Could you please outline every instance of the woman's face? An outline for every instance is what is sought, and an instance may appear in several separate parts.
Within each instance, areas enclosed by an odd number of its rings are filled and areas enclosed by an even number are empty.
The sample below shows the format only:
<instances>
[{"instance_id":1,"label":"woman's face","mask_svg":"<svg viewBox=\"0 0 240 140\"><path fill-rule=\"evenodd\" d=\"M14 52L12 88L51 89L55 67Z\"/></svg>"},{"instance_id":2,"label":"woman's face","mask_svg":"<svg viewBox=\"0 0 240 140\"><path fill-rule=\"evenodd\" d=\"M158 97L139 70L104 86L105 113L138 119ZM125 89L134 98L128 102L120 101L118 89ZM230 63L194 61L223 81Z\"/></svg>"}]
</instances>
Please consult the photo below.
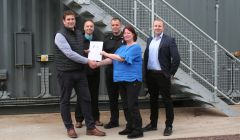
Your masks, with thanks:
<instances>
[{"instance_id":1,"label":"woman's face","mask_svg":"<svg viewBox=\"0 0 240 140\"><path fill-rule=\"evenodd\" d=\"M134 34L127 29L125 29L123 35L124 39L126 42L133 41Z\"/></svg>"}]
</instances>

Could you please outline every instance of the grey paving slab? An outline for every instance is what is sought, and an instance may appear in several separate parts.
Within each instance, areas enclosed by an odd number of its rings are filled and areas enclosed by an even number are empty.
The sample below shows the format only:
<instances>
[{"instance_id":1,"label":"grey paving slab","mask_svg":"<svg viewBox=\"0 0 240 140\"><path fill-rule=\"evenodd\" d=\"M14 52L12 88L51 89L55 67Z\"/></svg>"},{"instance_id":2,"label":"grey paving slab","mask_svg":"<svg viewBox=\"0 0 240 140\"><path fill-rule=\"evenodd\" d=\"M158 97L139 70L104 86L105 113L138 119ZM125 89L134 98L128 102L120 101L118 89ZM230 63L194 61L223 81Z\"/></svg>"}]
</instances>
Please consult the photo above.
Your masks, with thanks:
<instances>
[{"instance_id":1,"label":"grey paving slab","mask_svg":"<svg viewBox=\"0 0 240 140\"><path fill-rule=\"evenodd\" d=\"M168 137L162 136L164 125L165 116L164 109L160 108L158 127L157 131L148 132L144 133L144 137L137 140L148 140L171 139L212 136L227 135L235 135L240 134L240 116L234 117L228 117L213 108L186 107L184 108L175 108L175 118L173 131L173 135ZM59 113L48 113L44 114L34 114L12 115L0 115L0 134L1 132L0 140L63 140L67 140L71 138L68 138ZM108 135L104 137L89 136L85 135L86 131L86 127L81 128L76 130L79 137L76 139L83 140L122 140L127 139L127 137L118 135L118 132L125 128L125 121L122 110L120 113L120 127L107 130L102 127L97 127L101 130L105 131ZM149 122L149 109L145 109L140 111L143 119L143 127ZM109 119L109 111L101 111L101 122L107 123ZM233 109L240 110L240 105L234 105L230 107Z\"/></svg>"}]
</instances>

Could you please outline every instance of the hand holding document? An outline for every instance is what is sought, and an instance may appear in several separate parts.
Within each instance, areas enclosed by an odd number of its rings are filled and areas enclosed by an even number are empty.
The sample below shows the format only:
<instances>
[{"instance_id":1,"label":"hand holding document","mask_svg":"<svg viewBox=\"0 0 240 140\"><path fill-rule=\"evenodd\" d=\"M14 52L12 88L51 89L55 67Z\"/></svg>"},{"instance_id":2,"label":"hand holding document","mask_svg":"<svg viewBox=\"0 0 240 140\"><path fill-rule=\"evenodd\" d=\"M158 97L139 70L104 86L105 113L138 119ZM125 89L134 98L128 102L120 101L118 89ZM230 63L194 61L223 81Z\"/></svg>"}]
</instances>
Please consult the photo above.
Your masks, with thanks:
<instances>
[{"instance_id":1,"label":"hand holding document","mask_svg":"<svg viewBox=\"0 0 240 140\"><path fill-rule=\"evenodd\" d=\"M102 51L103 47L103 42L101 41L90 41L89 52L88 57L90 60L101 61L102 59L102 55L99 53Z\"/></svg>"}]
</instances>

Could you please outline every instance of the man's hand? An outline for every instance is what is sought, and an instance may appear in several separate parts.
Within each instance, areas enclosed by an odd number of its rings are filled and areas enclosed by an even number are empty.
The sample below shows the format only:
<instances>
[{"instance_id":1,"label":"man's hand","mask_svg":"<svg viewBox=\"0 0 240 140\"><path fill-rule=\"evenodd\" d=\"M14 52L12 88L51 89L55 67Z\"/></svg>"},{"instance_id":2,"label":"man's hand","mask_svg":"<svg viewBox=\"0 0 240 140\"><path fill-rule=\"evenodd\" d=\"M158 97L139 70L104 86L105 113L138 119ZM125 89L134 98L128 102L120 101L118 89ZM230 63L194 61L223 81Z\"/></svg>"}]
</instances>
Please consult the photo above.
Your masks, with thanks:
<instances>
[{"instance_id":1,"label":"man's hand","mask_svg":"<svg viewBox=\"0 0 240 140\"><path fill-rule=\"evenodd\" d=\"M88 60L88 64L90 68L94 69L98 67L97 64L97 62L92 60Z\"/></svg>"},{"instance_id":2,"label":"man's hand","mask_svg":"<svg viewBox=\"0 0 240 140\"><path fill-rule=\"evenodd\" d=\"M101 62L97 62L97 67L100 67L102 65Z\"/></svg>"},{"instance_id":3,"label":"man's hand","mask_svg":"<svg viewBox=\"0 0 240 140\"><path fill-rule=\"evenodd\" d=\"M89 49L85 50L84 49L84 53L88 54L90 51Z\"/></svg>"}]
</instances>

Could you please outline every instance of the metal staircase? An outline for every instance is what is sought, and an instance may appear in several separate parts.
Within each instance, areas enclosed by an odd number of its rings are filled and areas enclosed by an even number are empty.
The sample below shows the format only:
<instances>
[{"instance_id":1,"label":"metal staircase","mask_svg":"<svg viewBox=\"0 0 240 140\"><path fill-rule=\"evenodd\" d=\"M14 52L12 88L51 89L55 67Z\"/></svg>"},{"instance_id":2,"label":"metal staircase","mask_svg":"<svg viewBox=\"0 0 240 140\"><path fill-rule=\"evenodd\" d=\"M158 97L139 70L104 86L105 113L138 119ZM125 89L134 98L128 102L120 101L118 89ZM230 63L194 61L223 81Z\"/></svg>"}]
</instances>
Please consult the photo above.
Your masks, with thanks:
<instances>
[{"instance_id":1,"label":"metal staircase","mask_svg":"<svg viewBox=\"0 0 240 140\"><path fill-rule=\"evenodd\" d=\"M181 69L179 69L176 74L175 77L176 77L173 82L173 91L171 92L177 93L181 93L186 94L192 98L193 100L197 100L202 102L208 105L216 107L218 110L222 112L228 116L235 116L239 115L239 113L235 111L234 111L222 100L215 94L207 89L197 81L195 80L185 72Z\"/></svg>"},{"instance_id":2,"label":"metal staircase","mask_svg":"<svg viewBox=\"0 0 240 140\"><path fill-rule=\"evenodd\" d=\"M65 5L71 9L79 15L84 17L87 18L91 18L94 22L97 27L104 33L105 32L111 31L111 26L107 23L111 23L109 22L112 18L112 17L104 12L104 11L95 4L91 2L91 4L89 3L79 3L79 1L75 0L62 0L62 1L64 4Z\"/></svg>"},{"instance_id":3,"label":"metal staircase","mask_svg":"<svg viewBox=\"0 0 240 140\"><path fill-rule=\"evenodd\" d=\"M127 0L91 0L89 4L81 4L76 0L62 0L65 5L80 15L88 18L92 18L98 27L104 32L110 31L110 27L109 23L113 15L114 16L119 17L123 20L123 24L131 24L137 29L140 38L144 40L151 34L151 30L152 20L155 18L161 18L166 22L165 31L176 39L181 57L181 63L180 68L176 74L176 78L173 82L173 88L172 92L179 94L184 93L193 99L200 101L215 107L220 111L229 116L234 116L239 115L239 113L230 109L229 106L221 99L223 98L232 104L240 104L240 61L236 58L217 42L210 37L185 17L164 0L155 0L153 5L150 0L135 0L131 1ZM145 47L145 43L141 40L141 45Z\"/></svg>"},{"instance_id":4,"label":"metal staircase","mask_svg":"<svg viewBox=\"0 0 240 140\"><path fill-rule=\"evenodd\" d=\"M101 8L93 2L91 1L84 3L83 4L81 0L62 0L62 1L64 4L65 5L74 11L79 15L85 18L86 19L92 19L94 22L96 27L101 30L102 34L103 33L111 32L111 27L110 22L113 17L109 14L108 14ZM145 41L140 38L138 38L137 42L142 46L144 46L145 48L146 44ZM118 15L118 17L120 16L122 15ZM131 22L128 23L131 24ZM142 33L144 33L143 31Z\"/></svg>"}]
</instances>

